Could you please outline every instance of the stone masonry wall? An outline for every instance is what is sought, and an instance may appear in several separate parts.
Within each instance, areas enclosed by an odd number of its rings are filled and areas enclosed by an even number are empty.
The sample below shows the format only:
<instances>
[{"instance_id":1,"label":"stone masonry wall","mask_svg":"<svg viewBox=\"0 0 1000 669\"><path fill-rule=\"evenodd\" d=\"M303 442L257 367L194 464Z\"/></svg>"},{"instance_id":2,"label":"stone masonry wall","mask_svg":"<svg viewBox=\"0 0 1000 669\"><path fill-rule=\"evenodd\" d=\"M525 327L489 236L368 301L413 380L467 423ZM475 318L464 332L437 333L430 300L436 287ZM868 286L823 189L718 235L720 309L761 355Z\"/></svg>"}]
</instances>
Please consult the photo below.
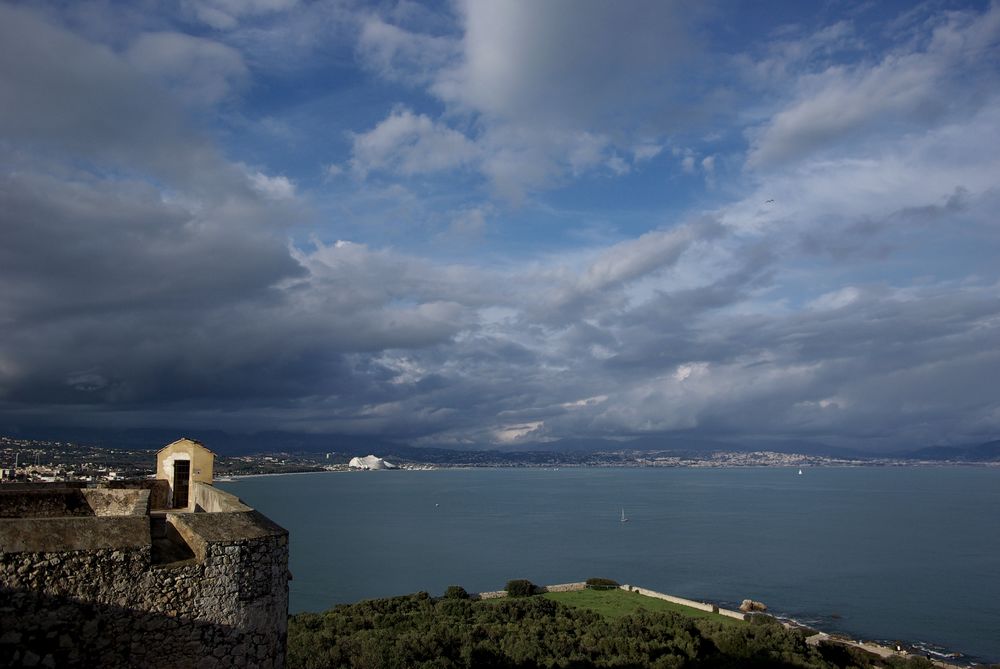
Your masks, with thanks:
<instances>
[{"instance_id":1,"label":"stone masonry wall","mask_svg":"<svg viewBox=\"0 0 1000 669\"><path fill-rule=\"evenodd\" d=\"M41 490L0 490L0 518L37 517L91 516L95 515L80 490L73 488L54 488Z\"/></svg>"},{"instance_id":2,"label":"stone masonry wall","mask_svg":"<svg viewBox=\"0 0 1000 669\"><path fill-rule=\"evenodd\" d=\"M139 489L150 491L149 502L149 507L153 510L161 510L169 508L169 503L170 489L167 481L159 479L143 479L137 480L111 481L100 483L102 489L116 490L121 489Z\"/></svg>"},{"instance_id":3,"label":"stone masonry wall","mask_svg":"<svg viewBox=\"0 0 1000 669\"><path fill-rule=\"evenodd\" d=\"M0 553L0 667L131 667L186 668L244 667L283 668L287 627L288 534L255 512L242 514L179 514L170 520L180 527L187 518L206 537L198 548L199 558L165 565L153 564L150 544L137 542L134 531L122 546L71 550L5 550ZM146 519L121 517L121 523L135 523ZM67 521L108 521L111 519L63 519Z\"/></svg>"},{"instance_id":4,"label":"stone masonry wall","mask_svg":"<svg viewBox=\"0 0 1000 669\"><path fill-rule=\"evenodd\" d=\"M148 514L149 498L150 494L148 490L137 490L85 489L80 492L95 516L107 516L144 515Z\"/></svg>"}]
</instances>

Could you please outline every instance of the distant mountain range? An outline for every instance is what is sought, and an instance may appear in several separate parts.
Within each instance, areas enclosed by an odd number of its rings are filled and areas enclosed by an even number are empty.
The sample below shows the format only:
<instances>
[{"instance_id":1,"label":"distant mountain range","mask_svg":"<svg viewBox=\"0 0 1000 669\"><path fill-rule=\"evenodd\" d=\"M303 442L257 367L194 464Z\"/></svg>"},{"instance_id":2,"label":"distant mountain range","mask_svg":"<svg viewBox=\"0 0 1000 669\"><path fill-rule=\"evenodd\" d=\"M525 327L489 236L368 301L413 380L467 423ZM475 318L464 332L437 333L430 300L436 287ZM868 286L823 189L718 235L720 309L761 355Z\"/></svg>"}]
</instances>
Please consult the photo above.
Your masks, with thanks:
<instances>
[{"instance_id":1,"label":"distant mountain range","mask_svg":"<svg viewBox=\"0 0 1000 669\"><path fill-rule=\"evenodd\" d=\"M417 462L454 462L527 463L542 464L551 462L584 460L587 454L618 451L661 452L668 451L688 455L718 451L742 452L765 451L849 459L890 458L945 462L1000 462L1000 440L961 446L935 446L889 453L878 453L834 446L809 440L755 439L730 441L683 434L641 436L631 439L573 438L542 442L528 442L492 448L456 448L444 445L415 447L407 444L364 435L340 435L267 431L248 434L235 434L218 430L150 429L105 430L89 428L51 428L27 430L6 430L0 427L0 434L17 438L61 441L108 448L155 450L183 436L198 439L219 455L235 455L268 452L331 452L351 456L376 455Z\"/></svg>"},{"instance_id":2,"label":"distant mountain range","mask_svg":"<svg viewBox=\"0 0 1000 669\"><path fill-rule=\"evenodd\" d=\"M746 452L763 451L842 458L862 458L879 457L883 455L846 448L832 446L820 442L786 439L759 439L732 441L682 434L651 435L622 440L592 438L588 439L563 439L549 442L521 443L499 449L508 452L540 451L569 453L580 452L607 452L629 450L641 452L666 451L688 454L706 453L715 451Z\"/></svg>"},{"instance_id":3,"label":"distant mountain range","mask_svg":"<svg viewBox=\"0 0 1000 669\"><path fill-rule=\"evenodd\" d=\"M932 461L990 462L1000 461L1000 439L980 444L954 447L938 446L924 448L908 452L905 457L913 459Z\"/></svg>"}]
</instances>

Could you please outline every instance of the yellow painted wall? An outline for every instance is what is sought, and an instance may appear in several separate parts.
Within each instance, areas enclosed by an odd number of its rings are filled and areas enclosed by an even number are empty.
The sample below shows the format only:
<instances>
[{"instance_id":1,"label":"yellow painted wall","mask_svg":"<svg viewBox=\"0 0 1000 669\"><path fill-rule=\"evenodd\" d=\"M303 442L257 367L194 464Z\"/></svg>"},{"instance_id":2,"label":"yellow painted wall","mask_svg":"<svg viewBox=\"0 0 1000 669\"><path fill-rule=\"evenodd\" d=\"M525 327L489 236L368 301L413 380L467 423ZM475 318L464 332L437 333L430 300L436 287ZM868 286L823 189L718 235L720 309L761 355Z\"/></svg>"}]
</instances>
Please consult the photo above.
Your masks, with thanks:
<instances>
[{"instance_id":1,"label":"yellow painted wall","mask_svg":"<svg viewBox=\"0 0 1000 669\"><path fill-rule=\"evenodd\" d=\"M177 460L189 460L191 464L191 483L198 482L212 484L213 479L214 454L198 442L187 438L182 438L162 448L157 454L157 465L156 474L157 478L166 480L170 488L170 499L173 500L173 463ZM194 496L189 496L190 500Z\"/></svg>"}]
</instances>

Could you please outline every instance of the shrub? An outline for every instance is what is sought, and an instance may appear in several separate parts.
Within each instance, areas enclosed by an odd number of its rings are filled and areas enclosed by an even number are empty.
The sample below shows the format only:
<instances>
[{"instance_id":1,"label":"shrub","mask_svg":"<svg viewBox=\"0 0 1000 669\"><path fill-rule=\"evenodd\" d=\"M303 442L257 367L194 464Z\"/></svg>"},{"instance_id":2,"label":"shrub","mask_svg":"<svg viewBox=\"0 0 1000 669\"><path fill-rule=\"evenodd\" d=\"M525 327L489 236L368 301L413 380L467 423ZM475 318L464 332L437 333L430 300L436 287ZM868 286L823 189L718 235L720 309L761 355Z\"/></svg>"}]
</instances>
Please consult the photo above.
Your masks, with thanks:
<instances>
[{"instance_id":1,"label":"shrub","mask_svg":"<svg viewBox=\"0 0 1000 669\"><path fill-rule=\"evenodd\" d=\"M447 587L444 593L444 599L469 599L469 594L462 586L452 585Z\"/></svg>"},{"instance_id":2,"label":"shrub","mask_svg":"<svg viewBox=\"0 0 1000 669\"><path fill-rule=\"evenodd\" d=\"M507 582L506 588L505 588L509 597L525 597L533 595L535 593L536 587L532 582L526 579L514 579Z\"/></svg>"},{"instance_id":3,"label":"shrub","mask_svg":"<svg viewBox=\"0 0 1000 669\"><path fill-rule=\"evenodd\" d=\"M763 613L751 613L747 619L751 625L762 626L775 626L783 627L779 621L771 615Z\"/></svg>"},{"instance_id":4,"label":"shrub","mask_svg":"<svg viewBox=\"0 0 1000 669\"><path fill-rule=\"evenodd\" d=\"M587 588L602 589L618 588L620 584L616 581L612 579L602 578L593 578L588 578L586 581Z\"/></svg>"}]
</instances>

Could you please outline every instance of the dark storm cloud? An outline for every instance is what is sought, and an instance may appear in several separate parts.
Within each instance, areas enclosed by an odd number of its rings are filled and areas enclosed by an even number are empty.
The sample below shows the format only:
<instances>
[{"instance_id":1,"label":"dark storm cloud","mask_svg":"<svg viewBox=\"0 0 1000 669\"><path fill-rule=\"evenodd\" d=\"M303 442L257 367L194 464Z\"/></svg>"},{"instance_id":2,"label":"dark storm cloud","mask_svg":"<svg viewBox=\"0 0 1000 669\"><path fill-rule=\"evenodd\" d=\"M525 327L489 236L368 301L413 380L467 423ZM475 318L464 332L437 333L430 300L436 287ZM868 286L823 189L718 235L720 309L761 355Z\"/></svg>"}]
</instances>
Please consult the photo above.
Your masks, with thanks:
<instances>
[{"instance_id":1,"label":"dark storm cloud","mask_svg":"<svg viewBox=\"0 0 1000 669\"><path fill-rule=\"evenodd\" d=\"M164 92L106 47L91 44L23 10L2 6L0 26L0 130L8 154L0 185L0 320L5 326L0 348L0 396L13 416L46 412L56 419L103 408L153 414L169 405L197 414L193 402L232 410L237 401L256 408L265 399L290 411L301 397L350 395L357 403L386 396L346 354L427 345L447 340L461 326L460 309L434 283L452 284L446 272L427 275L428 288L420 289L421 273L397 276L413 289L394 289L380 255L367 253L364 264L345 262L339 275L323 267L306 268L289 250L285 222L303 214L294 203L273 200L253 186L262 178L226 161L183 121L185 117Z\"/></svg>"},{"instance_id":2,"label":"dark storm cloud","mask_svg":"<svg viewBox=\"0 0 1000 669\"><path fill-rule=\"evenodd\" d=\"M407 247L413 230L394 249L328 235L306 246L295 224L317 215L302 184L227 159L186 117L195 106L176 101L178 64L174 46L194 44L218 68L201 81L209 104L231 95L253 75L235 49L177 37L163 26L144 42L121 40L119 51L87 41L25 10L0 5L0 327L0 411L8 425L19 421L321 430L456 444L513 444L541 439L686 433L866 440L892 445L963 439L1000 430L995 380L1000 374L1000 303L995 264L975 260L998 244L995 132L1000 114L985 103L956 112L944 123L912 115L927 131L903 135L879 122L883 109L864 97L884 81L924 73L894 104L901 109L921 104L948 63L966 63L961 36L981 46L998 23L996 10L979 27L963 14L941 22L937 36L957 38L896 59L813 73L832 87L813 96L805 79L754 128L745 181L728 184L727 204L630 235L613 229L614 240L486 261L485 250L449 264ZM599 84L615 78L623 96L649 81L640 64L659 56L676 73L684 43L662 44L652 37L685 26L669 4L633 45L624 30L607 38L630 46L611 70L596 71L586 35L603 29L612 4L575 4L569 22L554 3L532 25L528 48L510 62L490 62L489 46L517 38L518 14L533 5L478 3L469 18L483 38L464 42L460 63L423 73L419 86L450 83L444 98L486 117L508 119L477 138L485 172L495 160L538 187L524 166L544 165L550 153L574 164L541 178L592 170L618 141L599 136L622 103ZM396 110L390 116L424 128L422 149L454 148L445 121ZM536 142L550 127L518 135L534 117L572 120L581 131ZM405 33L382 28L383 48L409 49ZM838 151L812 159L807 147L836 136ZM866 100L845 119L827 112L861 97ZM381 147L392 165L409 158L390 142ZM537 95L566 72L552 101ZM434 169L465 169L465 163L443 160ZM641 144L648 162L664 147ZM497 219L519 214L490 206ZM630 25L642 17L614 15Z\"/></svg>"},{"instance_id":3,"label":"dark storm cloud","mask_svg":"<svg viewBox=\"0 0 1000 669\"><path fill-rule=\"evenodd\" d=\"M0 176L0 204L6 224L0 228L0 277L10 289L0 300L10 317L40 321L112 315L123 310L184 313L259 294L280 279L301 274L301 268L289 256L283 244L238 216L229 218L224 211L215 211L206 218L181 206L163 202L159 191L143 182L97 180L83 174L59 178L43 174L21 172Z\"/></svg>"},{"instance_id":4,"label":"dark storm cloud","mask_svg":"<svg viewBox=\"0 0 1000 669\"><path fill-rule=\"evenodd\" d=\"M225 171L211 146L185 128L182 114L170 98L106 47L95 45L44 21L27 10L1 5L0 10L0 126L4 137L47 151L67 152L88 161L108 162L122 169L146 171L188 187L211 189ZM210 183L202 182L208 170L217 172Z\"/></svg>"}]
</instances>

